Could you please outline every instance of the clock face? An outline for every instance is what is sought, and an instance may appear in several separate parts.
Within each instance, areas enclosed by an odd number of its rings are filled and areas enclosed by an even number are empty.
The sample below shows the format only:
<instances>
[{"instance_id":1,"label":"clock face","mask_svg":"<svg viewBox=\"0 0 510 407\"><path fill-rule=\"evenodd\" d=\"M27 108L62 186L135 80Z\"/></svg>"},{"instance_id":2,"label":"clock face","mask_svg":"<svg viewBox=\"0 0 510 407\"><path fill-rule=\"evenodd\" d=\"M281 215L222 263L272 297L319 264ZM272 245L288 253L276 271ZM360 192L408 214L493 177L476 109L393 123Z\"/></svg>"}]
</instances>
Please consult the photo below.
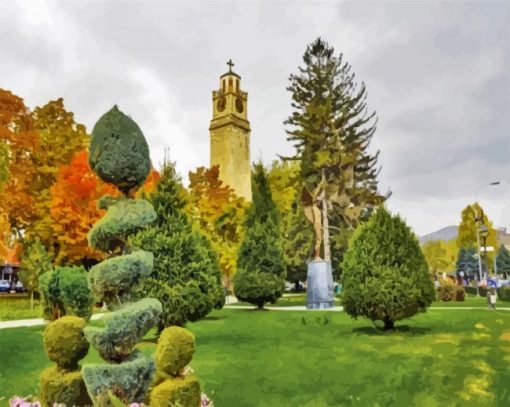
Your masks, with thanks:
<instances>
[{"instance_id":1,"label":"clock face","mask_svg":"<svg viewBox=\"0 0 510 407\"><path fill-rule=\"evenodd\" d=\"M226 106L226 99L223 97L221 97L217 102L217 110L220 112L224 111Z\"/></svg>"},{"instance_id":2,"label":"clock face","mask_svg":"<svg viewBox=\"0 0 510 407\"><path fill-rule=\"evenodd\" d=\"M235 102L236 111L239 113L242 113L244 110L244 106L243 102L241 98L237 98Z\"/></svg>"}]
</instances>

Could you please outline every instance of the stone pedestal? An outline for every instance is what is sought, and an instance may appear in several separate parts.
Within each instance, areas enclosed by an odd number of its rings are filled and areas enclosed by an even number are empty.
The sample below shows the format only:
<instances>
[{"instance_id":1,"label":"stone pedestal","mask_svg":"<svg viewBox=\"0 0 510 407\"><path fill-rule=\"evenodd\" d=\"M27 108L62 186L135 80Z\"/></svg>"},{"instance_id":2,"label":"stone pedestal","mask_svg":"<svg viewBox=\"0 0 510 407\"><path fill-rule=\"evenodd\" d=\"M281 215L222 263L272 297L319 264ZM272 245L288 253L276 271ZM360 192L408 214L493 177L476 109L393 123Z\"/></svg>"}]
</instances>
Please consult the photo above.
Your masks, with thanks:
<instances>
[{"instance_id":1,"label":"stone pedestal","mask_svg":"<svg viewBox=\"0 0 510 407\"><path fill-rule=\"evenodd\" d=\"M331 263L324 261L312 261L308 263L307 280L307 309L325 309L334 307L334 285L333 281Z\"/></svg>"}]
</instances>

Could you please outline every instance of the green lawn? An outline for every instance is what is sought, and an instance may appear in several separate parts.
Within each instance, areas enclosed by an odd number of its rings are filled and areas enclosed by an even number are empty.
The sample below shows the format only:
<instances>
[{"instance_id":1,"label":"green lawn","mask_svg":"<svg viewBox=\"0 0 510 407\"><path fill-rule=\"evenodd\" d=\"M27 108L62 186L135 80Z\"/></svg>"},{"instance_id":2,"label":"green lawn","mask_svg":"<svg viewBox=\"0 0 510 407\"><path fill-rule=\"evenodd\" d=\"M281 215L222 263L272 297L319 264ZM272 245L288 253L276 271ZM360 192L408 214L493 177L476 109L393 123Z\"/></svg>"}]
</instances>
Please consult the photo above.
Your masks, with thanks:
<instances>
[{"instance_id":1,"label":"green lawn","mask_svg":"<svg viewBox=\"0 0 510 407\"><path fill-rule=\"evenodd\" d=\"M510 406L510 315L509 311L461 310L434 310L400 323L395 333L380 333L366 320L354 321L343 313L257 311L238 309L214 311L207 319L187 326L197 337L197 352L192 364L206 391L214 400L217 407L284 406L446 406ZM42 349L41 327L0 330L0 396L8 397L13 394L28 395L37 391L38 374L48 363ZM149 354L155 350L152 334L140 347ZM92 350L85 360L98 361L97 354Z\"/></svg>"}]
</instances>

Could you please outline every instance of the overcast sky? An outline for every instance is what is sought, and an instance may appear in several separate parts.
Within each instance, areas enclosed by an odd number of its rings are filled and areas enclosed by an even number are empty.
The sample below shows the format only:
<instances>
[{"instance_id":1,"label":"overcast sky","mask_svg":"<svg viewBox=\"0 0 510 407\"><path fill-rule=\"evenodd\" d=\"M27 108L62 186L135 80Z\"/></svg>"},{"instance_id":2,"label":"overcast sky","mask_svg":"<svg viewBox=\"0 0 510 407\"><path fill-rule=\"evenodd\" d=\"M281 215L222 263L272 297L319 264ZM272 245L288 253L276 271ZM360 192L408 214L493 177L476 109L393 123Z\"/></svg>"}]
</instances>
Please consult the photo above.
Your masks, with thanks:
<instances>
[{"instance_id":1,"label":"overcast sky","mask_svg":"<svg viewBox=\"0 0 510 407\"><path fill-rule=\"evenodd\" d=\"M293 151L285 136L283 121L289 115L290 95L286 90L289 74L297 71L307 44L322 35L351 64L357 78L367 85L369 108L377 111L379 123L371 148L380 151L380 187L394 192L387 206L404 217L419 235L459 222L461 209L473 200L478 186L491 181L501 181L503 185L480 189L479 200L497 226L510 226L510 2L283 2L194 2L62 1L58 2L1 0L0 6L0 86L22 97L30 109L62 96L66 106L90 130L101 114L116 104L136 120L146 135L155 165L161 162L165 148L169 148L171 159L176 161L179 172L186 178L189 170L209 165L209 122L212 116L211 91L219 87L219 76L227 70L226 61L231 58L249 96L248 115L252 126L251 141L252 160L263 159L267 164L279 154L288 154Z\"/></svg>"}]
</instances>

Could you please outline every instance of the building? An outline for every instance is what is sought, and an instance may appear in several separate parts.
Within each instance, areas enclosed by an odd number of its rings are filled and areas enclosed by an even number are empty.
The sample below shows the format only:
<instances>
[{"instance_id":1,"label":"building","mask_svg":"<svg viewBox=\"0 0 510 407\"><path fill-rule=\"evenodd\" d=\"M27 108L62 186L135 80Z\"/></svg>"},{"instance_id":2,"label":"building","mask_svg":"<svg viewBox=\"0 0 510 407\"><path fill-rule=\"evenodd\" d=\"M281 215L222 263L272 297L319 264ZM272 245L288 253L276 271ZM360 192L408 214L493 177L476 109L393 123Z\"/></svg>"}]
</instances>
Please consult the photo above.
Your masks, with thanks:
<instances>
[{"instance_id":1,"label":"building","mask_svg":"<svg viewBox=\"0 0 510 407\"><path fill-rule=\"evenodd\" d=\"M250 143L251 128L247 116L247 92L243 92L240 87L241 77L232 70L233 62L228 60L229 71L220 77L220 88L212 92L213 112L213 117L210 123L211 158L209 162L211 166L219 165L219 177L223 183L231 187L237 195L251 201L252 197L251 188Z\"/></svg>"}]
</instances>

